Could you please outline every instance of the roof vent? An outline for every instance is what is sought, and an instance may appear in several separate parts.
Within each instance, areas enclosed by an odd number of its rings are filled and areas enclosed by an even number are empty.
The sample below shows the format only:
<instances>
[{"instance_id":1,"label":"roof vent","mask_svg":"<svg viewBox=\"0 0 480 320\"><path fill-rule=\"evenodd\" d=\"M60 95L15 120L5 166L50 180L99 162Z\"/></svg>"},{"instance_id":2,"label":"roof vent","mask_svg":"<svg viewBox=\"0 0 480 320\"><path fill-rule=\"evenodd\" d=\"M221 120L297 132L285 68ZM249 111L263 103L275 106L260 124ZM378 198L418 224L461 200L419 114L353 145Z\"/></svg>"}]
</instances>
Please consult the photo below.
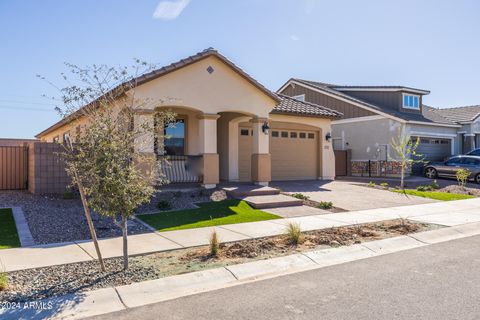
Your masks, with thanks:
<instances>
[{"instance_id":1,"label":"roof vent","mask_svg":"<svg viewBox=\"0 0 480 320\"><path fill-rule=\"evenodd\" d=\"M206 69L209 74L212 74L214 72L214 68L212 66L208 66L208 68Z\"/></svg>"}]
</instances>

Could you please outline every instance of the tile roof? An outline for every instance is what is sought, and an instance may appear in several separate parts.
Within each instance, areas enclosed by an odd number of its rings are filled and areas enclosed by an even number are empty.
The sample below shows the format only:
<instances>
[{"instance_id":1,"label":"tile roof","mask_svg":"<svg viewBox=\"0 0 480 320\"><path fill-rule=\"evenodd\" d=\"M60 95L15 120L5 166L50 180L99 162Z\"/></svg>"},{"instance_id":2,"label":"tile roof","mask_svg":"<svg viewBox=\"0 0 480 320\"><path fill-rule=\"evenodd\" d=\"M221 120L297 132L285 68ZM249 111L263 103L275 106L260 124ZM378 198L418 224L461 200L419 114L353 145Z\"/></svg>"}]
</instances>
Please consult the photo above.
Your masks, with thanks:
<instances>
[{"instance_id":1,"label":"tile roof","mask_svg":"<svg viewBox=\"0 0 480 320\"><path fill-rule=\"evenodd\" d=\"M433 108L423 108L422 114L401 112L374 104L365 101L354 97L345 92L334 89L339 87L338 85L326 83L295 78L292 78L291 80L311 86L315 88L355 103L360 104L374 110L408 121L412 121L430 123L434 123L452 125L456 125L455 121L452 121L433 111ZM393 87L396 88L406 88L408 87L394 86L383 86L383 88ZM379 85L375 88L381 88Z\"/></svg>"},{"instance_id":2,"label":"tile roof","mask_svg":"<svg viewBox=\"0 0 480 320\"><path fill-rule=\"evenodd\" d=\"M337 111L330 109L326 107L311 103L298 100L289 96L278 94L277 95L282 101L271 111L277 114L281 113L314 116L340 118L343 114Z\"/></svg>"},{"instance_id":3,"label":"tile roof","mask_svg":"<svg viewBox=\"0 0 480 320\"><path fill-rule=\"evenodd\" d=\"M432 108L434 113L453 122L460 123L465 123L473 121L479 117L480 117L480 105L475 105L471 106L467 106L447 108Z\"/></svg>"}]
</instances>

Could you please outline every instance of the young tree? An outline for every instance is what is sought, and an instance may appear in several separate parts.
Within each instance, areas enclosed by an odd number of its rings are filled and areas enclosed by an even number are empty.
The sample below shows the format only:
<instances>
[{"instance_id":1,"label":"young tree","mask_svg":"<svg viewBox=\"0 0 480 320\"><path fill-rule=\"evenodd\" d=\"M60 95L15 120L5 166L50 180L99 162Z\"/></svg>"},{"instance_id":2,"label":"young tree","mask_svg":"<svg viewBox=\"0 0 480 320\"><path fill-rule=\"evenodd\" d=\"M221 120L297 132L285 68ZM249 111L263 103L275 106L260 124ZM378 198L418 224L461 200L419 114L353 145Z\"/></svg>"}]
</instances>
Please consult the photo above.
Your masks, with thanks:
<instances>
[{"instance_id":1,"label":"young tree","mask_svg":"<svg viewBox=\"0 0 480 320\"><path fill-rule=\"evenodd\" d=\"M414 141L412 141L411 136L406 133L404 127L398 128L397 135L391 138L391 146L394 152L394 157L390 157L395 159L400 162L401 172L401 179L400 186L403 190L405 186L404 179L405 181L405 171L415 163L423 163L423 156L417 153L416 151L421 140L418 138Z\"/></svg>"},{"instance_id":2,"label":"young tree","mask_svg":"<svg viewBox=\"0 0 480 320\"><path fill-rule=\"evenodd\" d=\"M82 198L88 223L103 270L104 268L93 225L88 209L90 208L100 215L110 217L122 229L123 243L124 269L128 269L128 219L132 217L136 208L142 204L148 202L155 191L155 186L167 182L161 174L160 165L153 156L140 152L145 144L153 144L152 137L153 131L157 136L157 143L162 143L163 137L152 121L142 121L135 110L153 110L164 101L145 98L137 98L136 93L138 75L151 71L154 67L136 59L134 66L118 68L108 67L104 65L82 68L67 63L74 78L74 82L64 74L63 78L70 84L61 89L63 105L57 109L64 117L65 121L77 126L71 142L64 145L65 150L62 154L66 164L67 172L78 187ZM155 114L157 121L168 123L175 118L175 114L169 111L162 111Z\"/></svg>"}]
</instances>

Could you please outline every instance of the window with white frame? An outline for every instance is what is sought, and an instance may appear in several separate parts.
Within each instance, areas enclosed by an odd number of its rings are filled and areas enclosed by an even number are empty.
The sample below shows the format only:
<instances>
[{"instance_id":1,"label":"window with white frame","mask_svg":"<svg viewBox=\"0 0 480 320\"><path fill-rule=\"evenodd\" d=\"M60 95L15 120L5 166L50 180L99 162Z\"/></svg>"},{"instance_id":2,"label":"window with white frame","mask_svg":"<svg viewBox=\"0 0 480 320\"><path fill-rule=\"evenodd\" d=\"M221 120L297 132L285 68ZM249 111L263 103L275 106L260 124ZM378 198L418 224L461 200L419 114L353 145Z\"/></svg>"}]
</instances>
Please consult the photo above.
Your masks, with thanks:
<instances>
[{"instance_id":1,"label":"window with white frame","mask_svg":"<svg viewBox=\"0 0 480 320\"><path fill-rule=\"evenodd\" d=\"M417 95L407 94L403 94L403 108L416 110L420 110L420 97Z\"/></svg>"},{"instance_id":2,"label":"window with white frame","mask_svg":"<svg viewBox=\"0 0 480 320\"><path fill-rule=\"evenodd\" d=\"M293 98L299 101L300 101L304 102L305 100L305 94L300 94L302 95L296 95L291 98Z\"/></svg>"}]
</instances>

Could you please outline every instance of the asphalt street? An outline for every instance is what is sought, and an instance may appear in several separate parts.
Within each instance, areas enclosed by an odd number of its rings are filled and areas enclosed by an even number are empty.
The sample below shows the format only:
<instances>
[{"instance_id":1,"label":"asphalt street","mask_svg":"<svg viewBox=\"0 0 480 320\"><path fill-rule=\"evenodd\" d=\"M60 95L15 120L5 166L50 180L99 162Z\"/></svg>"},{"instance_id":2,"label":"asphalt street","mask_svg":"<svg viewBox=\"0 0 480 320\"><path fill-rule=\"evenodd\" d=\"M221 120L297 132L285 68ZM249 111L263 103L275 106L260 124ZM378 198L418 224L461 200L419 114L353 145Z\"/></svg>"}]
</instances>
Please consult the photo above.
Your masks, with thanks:
<instances>
[{"instance_id":1,"label":"asphalt street","mask_svg":"<svg viewBox=\"0 0 480 320\"><path fill-rule=\"evenodd\" d=\"M223 319L400 319L480 319L480 235L397 253L270 279L195 295L96 317L92 319Z\"/></svg>"}]
</instances>

